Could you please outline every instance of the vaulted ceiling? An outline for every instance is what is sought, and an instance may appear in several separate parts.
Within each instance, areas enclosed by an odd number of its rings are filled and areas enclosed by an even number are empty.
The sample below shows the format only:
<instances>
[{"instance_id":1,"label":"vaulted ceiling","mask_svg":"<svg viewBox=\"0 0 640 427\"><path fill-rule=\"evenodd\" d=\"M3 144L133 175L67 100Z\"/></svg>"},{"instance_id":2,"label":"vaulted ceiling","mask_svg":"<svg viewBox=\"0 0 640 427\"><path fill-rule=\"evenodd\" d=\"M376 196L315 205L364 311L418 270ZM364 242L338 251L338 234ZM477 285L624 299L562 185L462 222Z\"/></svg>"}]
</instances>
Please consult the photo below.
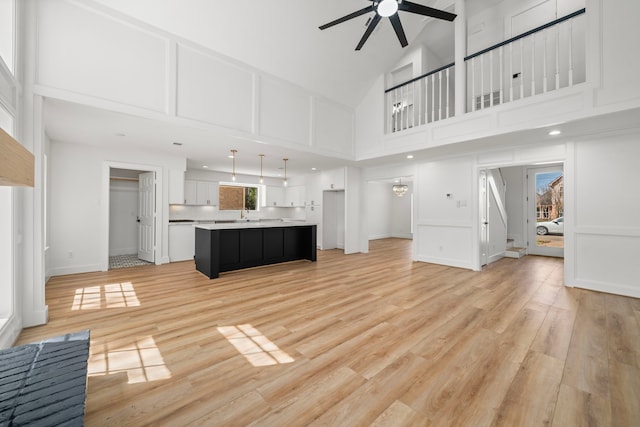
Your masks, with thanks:
<instances>
[{"instance_id":1,"label":"vaulted ceiling","mask_svg":"<svg viewBox=\"0 0 640 427\"><path fill-rule=\"evenodd\" d=\"M351 107L356 106L377 77L389 71L409 51L422 42L438 57L444 61L453 59L453 24L401 11L400 16L410 46L402 49L388 19L383 19L360 52L354 50L365 30L367 21L374 13L364 15L323 31L319 30L319 26L372 4L370 0L278 0L245 2L200 0L96 0L103 5L223 54ZM415 0L415 2L435 8L453 10L453 0ZM475 0L469 3L495 3L495 0Z\"/></svg>"},{"instance_id":2,"label":"vaulted ceiling","mask_svg":"<svg viewBox=\"0 0 640 427\"><path fill-rule=\"evenodd\" d=\"M323 31L318 26L370 5L370 0L280 0L239 2L235 1L202 0L92 0L92 7L103 8L110 14L120 14L132 17L153 27L181 37L302 87L307 90L354 108L359 104L376 79L390 71L410 52L419 46L424 46L444 64L453 61L454 27L452 23L403 12L399 14L410 46L401 48L389 20L383 19L360 52L354 50L365 30L370 14L364 15ZM259 153L265 153L271 159L293 158L289 166L292 174L309 172L312 168L327 169L350 163L344 160L325 157L258 144L254 142L222 137L201 131L96 109L56 100L46 100L45 115L47 131L53 140L92 144L160 150L188 158L189 167L198 168L207 163L210 168L223 170L227 167L226 156L212 156L210 148L213 140L221 153L231 148L238 149L241 157L254 160ZM473 0L466 3L468 17L488 7L504 0ZM453 11L454 0L413 0L423 5ZM184 139L190 140L190 145L177 149L172 143ZM250 169L239 173L256 173Z\"/></svg>"}]
</instances>

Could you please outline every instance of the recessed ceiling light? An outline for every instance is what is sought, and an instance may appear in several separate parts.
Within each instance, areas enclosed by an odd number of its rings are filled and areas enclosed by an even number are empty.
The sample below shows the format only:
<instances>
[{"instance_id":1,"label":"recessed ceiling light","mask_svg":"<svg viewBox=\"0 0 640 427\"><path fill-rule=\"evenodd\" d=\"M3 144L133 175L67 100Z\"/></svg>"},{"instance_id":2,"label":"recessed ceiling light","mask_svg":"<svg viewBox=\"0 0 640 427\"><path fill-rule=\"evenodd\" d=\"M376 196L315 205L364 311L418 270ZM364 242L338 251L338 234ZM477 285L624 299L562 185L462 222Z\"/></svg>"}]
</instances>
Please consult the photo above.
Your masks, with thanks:
<instances>
[{"instance_id":1,"label":"recessed ceiling light","mask_svg":"<svg viewBox=\"0 0 640 427\"><path fill-rule=\"evenodd\" d=\"M311 169L312 171L316 171L318 169L316 167L312 167Z\"/></svg>"},{"instance_id":2,"label":"recessed ceiling light","mask_svg":"<svg viewBox=\"0 0 640 427\"><path fill-rule=\"evenodd\" d=\"M203 165L202 168L206 168L204 169L208 168L208 165Z\"/></svg>"},{"instance_id":3,"label":"recessed ceiling light","mask_svg":"<svg viewBox=\"0 0 640 427\"><path fill-rule=\"evenodd\" d=\"M561 134L561 131L559 130L553 130L549 132L548 135L553 136L555 136Z\"/></svg>"},{"instance_id":4,"label":"recessed ceiling light","mask_svg":"<svg viewBox=\"0 0 640 427\"><path fill-rule=\"evenodd\" d=\"M232 159L235 157L232 155L228 155L228 158Z\"/></svg>"},{"instance_id":5,"label":"recessed ceiling light","mask_svg":"<svg viewBox=\"0 0 640 427\"><path fill-rule=\"evenodd\" d=\"M408 159L412 159L415 157L411 154L410 154L405 157Z\"/></svg>"}]
</instances>

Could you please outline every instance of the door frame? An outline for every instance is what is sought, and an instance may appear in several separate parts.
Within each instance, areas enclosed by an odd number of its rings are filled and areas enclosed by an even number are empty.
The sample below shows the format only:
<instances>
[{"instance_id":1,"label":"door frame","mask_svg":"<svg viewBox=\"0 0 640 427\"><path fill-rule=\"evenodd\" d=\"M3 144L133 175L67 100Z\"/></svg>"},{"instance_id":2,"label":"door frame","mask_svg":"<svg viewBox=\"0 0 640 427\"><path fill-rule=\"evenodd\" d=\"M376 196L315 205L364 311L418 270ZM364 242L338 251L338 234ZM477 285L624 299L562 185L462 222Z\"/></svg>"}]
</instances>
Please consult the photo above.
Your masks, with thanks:
<instances>
[{"instance_id":1,"label":"door frame","mask_svg":"<svg viewBox=\"0 0 640 427\"><path fill-rule=\"evenodd\" d=\"M156 265L162 264L161 259L163 219L163 212L162 203L164 199L161 195L163 191L163 168L159 166L148 165L109 161L104 161L102 172L101 217L98 225L100 229L99 235L101 251L101 271L108 271L109 267L109 237L110 229L109 225L110 213L110 168L137 170L147 172L155 172L156 178L156 187L155 208L156 220L154 229L155 237L154 259Z\"/></svg>"},{"instance_id":2,"label":"door frame","mask_svg":"<svg viewBox=\"0 0 640 427\"><path fill-rule=\"evenodd\" d=\"M537 222L536 207L536 201L535 174L538 173L561 171L564 180L565 171L562 163L557 164L541 165L532 165L526 168L525 172L527 177L525 181L527 198L527 207L526 211L527 215L526 222L527 254L536 255L558 257L564 258L565 237L563 233L563 244L562 248L544 247L538 247L536 243L537 235L535 231ZM563 199L563 205L565 204Z\"/></svg>"},{"instance_id":3,"label":"door frame","mask_svg":"<svg viewBox=\"0 0 640 427\"><path fill-rule=\"evenodd\" d=\"M573 143L562 143L562 148L552 146L547 148L549 155L544 154L534 155L526 159L521 159L514 155L512 160L499 161L482 163L476 160L473 169L472 180L472 188L476 190L472 192L472 204L477 207L472 211L472 229L471 244L474 249L472 253L472 271L482 271L480 256L480 215L479 206L480 202L479 191L480 171L483 170L516 166L531 167L558 164L563 164L564 176L565 233L564 270L564 286L573 287L575 282L575 240L573 234L573 226L575 206L574 193L574 174L575 168L574 161L575 151ZM523 202L525 212L527 203L526 198ZM527 191L525 182L523 191ZM524 227L526 232L526 223Z\"/></svg>"}]
</instances>

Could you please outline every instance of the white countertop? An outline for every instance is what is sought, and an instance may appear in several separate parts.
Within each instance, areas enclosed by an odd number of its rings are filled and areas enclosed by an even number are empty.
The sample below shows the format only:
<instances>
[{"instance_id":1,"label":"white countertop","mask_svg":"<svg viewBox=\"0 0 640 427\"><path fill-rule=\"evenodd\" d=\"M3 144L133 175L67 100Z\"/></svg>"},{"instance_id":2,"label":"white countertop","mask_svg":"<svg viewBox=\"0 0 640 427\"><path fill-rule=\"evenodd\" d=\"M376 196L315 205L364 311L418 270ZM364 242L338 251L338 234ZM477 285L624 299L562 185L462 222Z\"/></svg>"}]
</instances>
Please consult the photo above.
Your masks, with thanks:
<instances>
[{"instance_id":1,"label":"white countertop","mask_svg":"<svg viewBox=\"0 0 640 427\"><path fill-rule=\"evenodd\" d=\"M212 224L193 224L197 228L212 230L235 229L269 228L282 227L292 227L316 225L315 223L310 223L302 221L251 221L247 222L224 223Z\"/></svg>"}]
</instances>

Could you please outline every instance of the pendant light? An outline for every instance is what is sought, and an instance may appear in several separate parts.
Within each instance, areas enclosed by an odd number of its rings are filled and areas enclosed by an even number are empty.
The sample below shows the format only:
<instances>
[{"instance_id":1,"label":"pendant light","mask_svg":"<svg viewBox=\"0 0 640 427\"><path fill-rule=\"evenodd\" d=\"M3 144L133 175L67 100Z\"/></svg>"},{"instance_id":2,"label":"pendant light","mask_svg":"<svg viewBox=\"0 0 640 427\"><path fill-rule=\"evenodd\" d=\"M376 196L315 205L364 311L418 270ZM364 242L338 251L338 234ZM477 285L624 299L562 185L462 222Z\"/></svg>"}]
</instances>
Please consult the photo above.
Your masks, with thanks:
<instances>
[{"instance_id":1,"label":"pendant light","mask_svg":"<svg viewBox=\"0 0 640 427\"><path fill-rule=\"evenodd\" d=\"M263 184L264 181L263 176L263 159L265 155L263 154L259 154L260 160L260 176L259 180L260 184Z\"/></svg>"},{"instance_id":2,"label":"pendant light","mask_svg":"<svg viewBox=\"0 0 640 427\"><path fill-rule=\"evenodd\" d=\"M403 196L408 190L408 186L403 184L402 185L401 178L399 180L399 184L394 184L392 188L393 192L399 197Z\"/></svg>"},{"instance_id":3,"label":"pendant light","mask_svg":"<svg viewBox=\"0 0 640 427\"><path fill-rule=\"evenodd\" d=\"M232 154L231 153L232 161L232 181L236 181L235 165L235 161L237 150L233 149L231 150L230 150Z\"/></svg>"},{"instance_id":4,"label":"pendant light","mask_svg":"<svg viewBox=\"0 0 640 427\"><path fill-rule=\"evenodd\" d=\"M286 186L287 186L288 183L287 178L287 161L290 159L286 158L283 158L284 164L284 180L283 185Z\"/></svg>"}]
</instances>

